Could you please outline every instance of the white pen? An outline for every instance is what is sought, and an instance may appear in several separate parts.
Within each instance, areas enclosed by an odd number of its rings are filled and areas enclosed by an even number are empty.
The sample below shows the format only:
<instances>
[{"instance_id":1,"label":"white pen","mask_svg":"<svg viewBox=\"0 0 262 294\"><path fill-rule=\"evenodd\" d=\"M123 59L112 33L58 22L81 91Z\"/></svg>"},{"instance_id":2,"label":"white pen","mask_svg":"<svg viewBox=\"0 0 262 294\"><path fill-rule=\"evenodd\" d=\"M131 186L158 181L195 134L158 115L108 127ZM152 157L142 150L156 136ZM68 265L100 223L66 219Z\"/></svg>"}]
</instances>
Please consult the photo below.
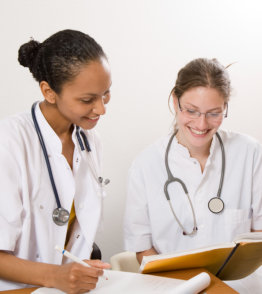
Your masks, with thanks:
<instances>
[{"instance_id":1,"label":"white pen","mask_svg":"<svg viewBox=\"0 0 262 294\"><path fill-rule=\"evenodd\" d=\"M55 246L55 250L56 250L72 260L77 263L81 264L86 267L91 267L90 265L79 258L75 256L69 252L64 249L63 249L57 245ZM105 272L101 277L107 280L108 280L108 278L105 274Z\"/></svg>"}]
</instances>

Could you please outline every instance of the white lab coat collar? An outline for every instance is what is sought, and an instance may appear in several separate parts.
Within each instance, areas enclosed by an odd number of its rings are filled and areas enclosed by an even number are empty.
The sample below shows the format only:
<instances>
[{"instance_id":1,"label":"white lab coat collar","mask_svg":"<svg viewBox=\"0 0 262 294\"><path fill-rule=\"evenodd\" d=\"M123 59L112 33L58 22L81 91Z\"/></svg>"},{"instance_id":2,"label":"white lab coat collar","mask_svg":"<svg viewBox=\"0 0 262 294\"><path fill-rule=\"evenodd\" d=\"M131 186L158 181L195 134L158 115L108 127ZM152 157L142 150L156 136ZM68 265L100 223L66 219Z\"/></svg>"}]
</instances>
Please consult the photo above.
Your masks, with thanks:
<instances>
[{"instance_id":1,"label":"white lab coat collar","mask_svg":"<svg viewBox=\"0 0 262 294\"><path fill-rule=\"evenodd\" d=\"M188 148L179 143L176 136L175 136L172 143L173 147L171 148L170 149L170 158L173 158L177 152L181 155L186 158L191 158L190 152L189 152ZM220 144L218 140L216 135L214 133L212 140L210 148L210 152L206 163L206 167L210 165L211 161L211 159L214 155L214 151L217 147L217 145L220 149ZM166 148L168 140L167 142L164 142L165 148ZM169 141L171 136L169 137L168 138ZM196 160L193 158L192 158L192 159Z\"/></svg>"},{"instance_id":2,"label":"white lab coat collar","mask_svg":"<svg viewBox=\"0 0 262 294\"><path fill-rule=\"evenodd\" d=\"M37 120L40 129L45 142L48 140L48 147L46 143L46 146L48 155L51 155L51 153L57 153L61 154L62 152L62 145L61 141L53 129L49 124L45 118L40 108L39 104L40 102L36 105L35 109L35 113Z\"/></svg>"},{"instance_id":3,"label":"white lab coat collar","mask_svg":"<svg viewBox=\"0 0 262 294\"><path fill-rule=\"evenodd\" d=\"M40 102L36 104L35 111L36 116L44 141L48 140L48 144L46 144L48 155L51 155L51 153L56 154L61 154L62 152L62 142L53 129L49 124L43 114L40 108ZM74 124L74 128L72 134L72 140L74 144L77 148L78 152L81 153L81 149L77 140L76 135L76 127Z\"/></svg>"}]
</instances>

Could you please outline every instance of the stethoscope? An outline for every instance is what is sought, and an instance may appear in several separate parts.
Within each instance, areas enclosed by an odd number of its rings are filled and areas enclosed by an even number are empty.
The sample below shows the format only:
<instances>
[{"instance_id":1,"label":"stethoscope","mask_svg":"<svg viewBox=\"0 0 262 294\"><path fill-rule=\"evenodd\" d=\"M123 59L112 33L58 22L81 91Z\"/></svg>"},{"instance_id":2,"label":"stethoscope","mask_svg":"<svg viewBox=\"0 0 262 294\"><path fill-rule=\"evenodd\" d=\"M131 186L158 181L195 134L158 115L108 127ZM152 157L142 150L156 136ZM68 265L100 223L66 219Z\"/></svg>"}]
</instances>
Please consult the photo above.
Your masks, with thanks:
<instances>
[{"instance_id":1,"label":"stethoscope","mask_svg":"<svg viewBox=\"0 0 262 294\"><path fill-rule=\"evenodd\" d=\"M165 155L165 163L168 179L165 183L164 188L164 192L172 212L184 235L192 235L196 233L198 229L197 230L196 218L193 206L186 186L182 180L178 178L174 177L170 170L168 162L168 156L171 144L173 140L177 133L176 130L171 137L168 143ZM177 217L175 213L172 205L170 199L168 191L168 185L177 181L182 187L188 199L192 213L193 217L194 226L192 232L187 232ZM220 181L217 196L210 199L208 203L208 207L211 212L217 214L223 211L224 207L224 203L221 197L221 192L223 184L224 175L225 169L225 155L224 146L220 136L217 132L216 135L220 143L222 158L222 163Z\"/></svg>"},{"instance_id":2,"label":"stethoscope","mask_svg":"<svg viewBox=\"0 0 262 294\"><path fill-rule=\"evenodd\" d=\"M32 105L31 112L33 121L40 143L43 152L47 167L50 180L56 201L58 207L54 209L52 216L53 220L56 225L61 226L67 224L70 215L69 211L62 207L60 201L56 187L51 167L43 137L35 115L35 108L38 102L36 102ZM109 178L104 180L101 176L98 176L97 168L96 168L89 143L85 134L82 130L80 130L79 126L76 126L76 135L81 151L87 150L87 151L91 156L87 158L91 171L94 177L98 183L102 188L110 182Z\"/></svg>"}]
</instances>

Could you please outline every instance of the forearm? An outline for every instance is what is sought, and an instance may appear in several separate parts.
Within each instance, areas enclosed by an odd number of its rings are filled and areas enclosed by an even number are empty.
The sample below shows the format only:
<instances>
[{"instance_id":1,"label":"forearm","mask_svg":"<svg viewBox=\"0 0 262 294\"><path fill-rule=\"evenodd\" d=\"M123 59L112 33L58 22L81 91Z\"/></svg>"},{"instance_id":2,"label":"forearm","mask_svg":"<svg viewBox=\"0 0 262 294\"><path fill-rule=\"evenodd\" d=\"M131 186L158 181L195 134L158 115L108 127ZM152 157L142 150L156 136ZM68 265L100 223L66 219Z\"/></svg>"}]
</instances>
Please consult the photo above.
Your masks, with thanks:
<instances>
[{"instance_id":1,"label":"forearm","mask_svg":"<svg viewBox=\"0 0 262 294\"><path fill-rule=\"evenodd\" d=\"M0 277L3 279L32 285L36 285L49 287L53 287L53 278L55 273L59 266L55 265L37 262L34 262L16 257L12 255L2 251L0 251Z\"/></svg>"},{"instance_id":2,"label":"forearm","mask_svg":"<svg viewBox=\"0 0 262 294\"><path fill-rule=\"evenodd\" d=\"M136 257L139 263L141 264L143 256L155 255L159 253L155 250L155 249L153 246L152 248L141 252L137 252L136 255Z\"/></svg>"}]
</instances>

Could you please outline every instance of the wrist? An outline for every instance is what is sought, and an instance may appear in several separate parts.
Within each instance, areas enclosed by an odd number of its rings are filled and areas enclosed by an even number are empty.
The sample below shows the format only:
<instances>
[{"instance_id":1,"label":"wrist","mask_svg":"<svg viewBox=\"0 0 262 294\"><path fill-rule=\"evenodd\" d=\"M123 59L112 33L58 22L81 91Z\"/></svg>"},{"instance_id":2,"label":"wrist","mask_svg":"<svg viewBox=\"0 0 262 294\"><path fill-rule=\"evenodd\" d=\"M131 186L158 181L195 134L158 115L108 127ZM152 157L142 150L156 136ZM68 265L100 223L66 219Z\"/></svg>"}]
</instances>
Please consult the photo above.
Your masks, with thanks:
<instances>
[{"instance_id":1,"label":"wrist","mask_svg":"<svg viewBox=\"0 0 262 294\"><path fill-rule=\"evenodd\" d=\"M60 266L58 265L49 264L47 270L46 268L45 273L43 277L43 286L46 287L51 288L55 288L56 286L56 277L58 270Z\"/></svg>"}]
</instances>

